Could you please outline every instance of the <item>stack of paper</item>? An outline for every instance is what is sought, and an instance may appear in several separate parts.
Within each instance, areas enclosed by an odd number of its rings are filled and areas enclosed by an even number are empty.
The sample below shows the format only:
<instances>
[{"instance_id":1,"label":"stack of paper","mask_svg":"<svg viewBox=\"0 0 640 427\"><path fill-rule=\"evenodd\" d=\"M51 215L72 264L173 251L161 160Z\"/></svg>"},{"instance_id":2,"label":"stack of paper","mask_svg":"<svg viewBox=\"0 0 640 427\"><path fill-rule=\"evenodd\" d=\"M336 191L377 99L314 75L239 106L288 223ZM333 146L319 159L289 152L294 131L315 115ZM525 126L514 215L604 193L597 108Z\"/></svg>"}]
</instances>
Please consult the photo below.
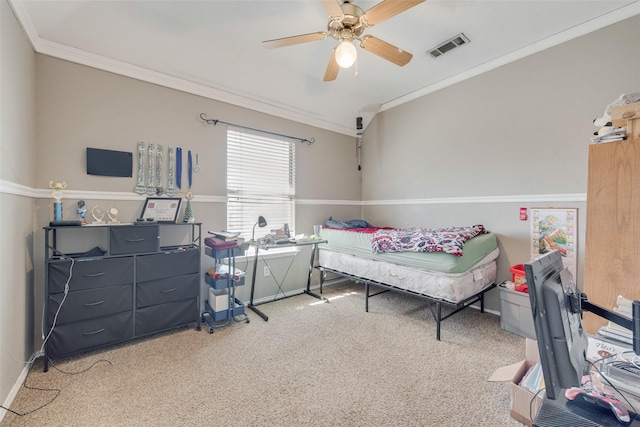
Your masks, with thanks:
<instances>
[{"instance_id":1,"label":"stack of paper","mask_svg":"<svg viewBox=\"0 0 640 427\"><path fill-rule=\"evenodd\" d=\"M608 322L608 326L600 327L596 335L610 342L632 346L633 342L633 335L632 331L621 326L613 322ZM619 295L616 302L618 304L613 309L613 311L632 320L632 300Z\"/></svg>"},{"instance_id":2,"label":"stack of paper","mask_svg":"<svg viewBox=\"0 0 640 427\"><path fill-rule=\"evenodd\" d=\"M240 232L218 231L209 231L209 233L214 235L216 237L226 241L231 241L238 240L239 235L240 237Z\"/></svg>"},{"instance_id":3,"label":"stack of paper","mask_svg":"<svg viewBox=\"0 0 640 427\"><path fill-rule=\"evenodd\" d=\"M618 141L626 139L627 131L626 127L622 127L614 128L613 127L591 138L592 143L594 144L607 142Z\"/></svg>"},{"instance_id":4,"label":"stack of paper","mask_svg":"<svg viewBox=\"0 0 640 427\"><path fill-rule=\"evenodd\" d=\"M540 363L537 363L530 368L520 382L520 386L534 393L545 388L544 379L542 368Z\"/></svg>"}]
</instances>

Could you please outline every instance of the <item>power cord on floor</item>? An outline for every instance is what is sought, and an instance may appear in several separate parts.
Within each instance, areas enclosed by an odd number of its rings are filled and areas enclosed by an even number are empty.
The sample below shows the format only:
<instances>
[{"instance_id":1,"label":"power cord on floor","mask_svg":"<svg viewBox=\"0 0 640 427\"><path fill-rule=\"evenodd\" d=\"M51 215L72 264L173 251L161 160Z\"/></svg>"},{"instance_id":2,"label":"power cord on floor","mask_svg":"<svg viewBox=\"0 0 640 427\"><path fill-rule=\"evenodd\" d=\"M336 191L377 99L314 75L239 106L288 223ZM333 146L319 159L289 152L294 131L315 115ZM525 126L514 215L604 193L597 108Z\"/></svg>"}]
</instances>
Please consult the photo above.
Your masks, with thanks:
<instances>
[{"instance_id":1,"label":"power cord on floor","mask_svg":"<svg viewBox=\"0 0 640 427\"><path fill-rule=\"evenodd\" d=\"M60 372L67 375L76 375L84 373L93 368L93 367L99 363L106 363L112 366L114 366L112 362L106 359L101 359L97 360L86 368L82 370L74 372L71 372L63 370L56 366L51 359L47 357L48 360L51 367L59 372Z\"/></svg>"},{"instance_id":2,"label":"power cord on floor","mask_svg":"<svg viewBox=\"0 0 640 427\"><path fill-rule=\"evenodd\" d=\"M62 259L67 259L71 262L67 279L64 286L64 294L54 316L50 329L45 338L43 329L43 342L39 351L35 353L26 363L28 369L27 374L23 383L25 389L49 392L55 392L55 396L43 405L24 413L20 413L11 409L0 405L0 408L19 416L25 416L35 412L47 406L55 400L62 391L59 389L31 387L26 384L33 365L36 359L43 356L47 358L52 368L64 374L70 375L74 375L86 372L98 363L105 362L113 365L110 361L103 359L96 361L86 369L76 372L71 372L65 371L57 367L49 357L45 356L45 347L57 323L58 316L69 292L69 284L73 275L73 270L75 263L75 259L63 253L59 253ZM44 326L46 314L43 309L43 326Z\"/></svg>"},{"instance_id":3,"label":"power cord on floor","mask_svg":"<svg viewBox=\"0 0 640 427\"><path fill-rule=\"evenodd\" d=\"M23 381L23 386L25 389L32 390L50 392L54 392L55 394L49 401L33 409L23 413L18 412L6 407L0 405L0 409L4 409L5 410L21 417L28 415L37 411L47 406L53 402L57 398L62 391L59 389L48 388L34 387L27 385L27 381L29 377L30 371L29 369L26 377L24 383Z\"/></svg>"},{"instance_id":4,"label":"power cord on floor","mask_svg":"<svg viewBox=\"0 0 640 427\"><path fill-rule=\"evenodd\" d=\"M18 412L6 407L0 405L0 409L3 409L16 415L22 417L26 416L44 408L53 402L60 394L62 389L37 387L29 386L27 383L31 370L29 370L23 384L24 389L48 392L54 392L55 394L49 401L35 408L23 413ZM103 362L113 366L113 363L105 359L99 359L84 369L76 372L71 372L63 370L56 366L51 359L47 357L48 360L51 367L61 373L68 375L75 375L84 373L91 369L96 365Z\"/></svg>"}]
</instances>

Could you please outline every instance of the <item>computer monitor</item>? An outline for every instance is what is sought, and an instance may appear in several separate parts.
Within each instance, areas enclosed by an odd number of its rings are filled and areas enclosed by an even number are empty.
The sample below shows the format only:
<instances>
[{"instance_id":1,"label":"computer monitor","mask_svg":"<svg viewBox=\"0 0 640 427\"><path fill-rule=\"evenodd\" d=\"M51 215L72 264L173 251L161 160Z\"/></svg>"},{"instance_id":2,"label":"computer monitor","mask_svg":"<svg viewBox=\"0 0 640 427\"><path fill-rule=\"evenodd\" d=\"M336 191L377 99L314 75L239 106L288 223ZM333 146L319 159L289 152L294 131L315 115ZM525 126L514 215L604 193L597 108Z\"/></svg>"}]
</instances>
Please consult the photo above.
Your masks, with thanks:
<instances>
[{"instance_id":1,"label":"computer monitor","mask_svg":"<svg viewBox=\"0 0 640 427\"><path fill-rule=\"evenodd\" d=\"M546 394L549 399L555 399L560 396L562 389L581 386L581 379L588 369L586 358L588 339L582 325L580 297L569 271L564 266L560 252L552 251L524 264L534 324L546 390Z\"/></svg>"},{"instance_id":2,"label":"computer monitor","mask_svg":"<svg viewBox=\"0 0 640 427\"><path fill-rule=\"evenodd\" d=\"M570 271L564 267L561 252L552 251L524 264L536 336L545 384L546 394L549 399L560 397L563 389L581 386L581 378L589 371L586 356L588 341L587 335L582 326L582 311L589 311L633 331L633 351L640 355L640 300L633 301L632 310L632 320L588 301L587 295L578 292Z\"/></svg>"}]
</instances>

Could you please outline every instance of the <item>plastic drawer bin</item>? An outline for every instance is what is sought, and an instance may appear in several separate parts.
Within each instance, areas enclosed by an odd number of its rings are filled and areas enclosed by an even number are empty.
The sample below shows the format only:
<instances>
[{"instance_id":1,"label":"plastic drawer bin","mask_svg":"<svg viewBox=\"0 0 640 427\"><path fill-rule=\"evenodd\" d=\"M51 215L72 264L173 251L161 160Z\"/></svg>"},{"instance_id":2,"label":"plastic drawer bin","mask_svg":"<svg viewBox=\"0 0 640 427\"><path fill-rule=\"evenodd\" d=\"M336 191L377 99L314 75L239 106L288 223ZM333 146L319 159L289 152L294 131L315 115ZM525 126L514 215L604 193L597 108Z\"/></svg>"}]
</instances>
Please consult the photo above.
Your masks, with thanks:
<instances>
[{"instance_id":1,"label":"plastic drawer bin","mask_svg":"<svg viewBox=\"0 0 640 427\"><path fill-rule=\"evenodd\" d=\"M244 256L245 252L242 248L238 246L230 250L225 249L221 250L216 250L210 247L205 246L205 254L210 257L218 259L226 258L236 256L234 257Z\"/></svg>"},{"instance_id":2,"label":"plastic drawer bin","mask_svg":"<svg viewBox=\"0 0 640 427\"><path fill-rule=\"evenodd\" d=\"M230 310L213 311L207 300L207 308L211 316L215 322L223 321L228 319ZM232 315L237 316L243 315L245 312L245 306L243 303L236 299Z\"/></svg>"},{"instance_id":3,"label":"plastic drawer bin","mask_svg":"<svg viewBox=\"0 0 640 427\"><path fill-rule=\"evenodd\" d=\"M505 330L526 338L536 339L534 326L529 297L528 293L521 292L510 289L501 284L498 287L500 291L500 307L501 313L500 320L501 328Z\"/></svg>"},{"instance_id":4,"label":"plastic drawer bin","mask_svg":"<svg viewBox=\"0 0 640 427\"><path fill-rule=\"evenodd\" d=\"M211 287L217 290L229 288L230 283L226 277L217 279L213 277L207 272L205 275L205 282ZM236 286L241 286L245 284L245 276L239 276L236 280L231 283Z\"/></svg>"}]
</instances>

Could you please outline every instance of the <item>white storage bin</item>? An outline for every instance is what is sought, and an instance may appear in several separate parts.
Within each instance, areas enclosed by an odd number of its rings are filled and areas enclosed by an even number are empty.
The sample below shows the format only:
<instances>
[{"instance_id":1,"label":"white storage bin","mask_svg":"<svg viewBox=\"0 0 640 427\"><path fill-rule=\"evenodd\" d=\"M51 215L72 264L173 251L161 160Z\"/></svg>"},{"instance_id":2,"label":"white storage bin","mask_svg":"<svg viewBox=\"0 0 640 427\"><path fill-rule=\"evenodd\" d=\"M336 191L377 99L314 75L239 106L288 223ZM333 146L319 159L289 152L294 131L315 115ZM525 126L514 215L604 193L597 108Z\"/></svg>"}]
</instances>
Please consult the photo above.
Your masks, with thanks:
<instances>
[{"instance_id":1,"label":"white storage bin","mask_svg":"<svg viewBox=\"0 0 640 427\"><path fill-rule=\"evenodd\" d=\"M213 311L217 312L219 311L228 310L229 306L229 296L227 292L227 289L223 289L219 290L209 287L209 304L213 310Z\"/></svg>"}]
</instances>

